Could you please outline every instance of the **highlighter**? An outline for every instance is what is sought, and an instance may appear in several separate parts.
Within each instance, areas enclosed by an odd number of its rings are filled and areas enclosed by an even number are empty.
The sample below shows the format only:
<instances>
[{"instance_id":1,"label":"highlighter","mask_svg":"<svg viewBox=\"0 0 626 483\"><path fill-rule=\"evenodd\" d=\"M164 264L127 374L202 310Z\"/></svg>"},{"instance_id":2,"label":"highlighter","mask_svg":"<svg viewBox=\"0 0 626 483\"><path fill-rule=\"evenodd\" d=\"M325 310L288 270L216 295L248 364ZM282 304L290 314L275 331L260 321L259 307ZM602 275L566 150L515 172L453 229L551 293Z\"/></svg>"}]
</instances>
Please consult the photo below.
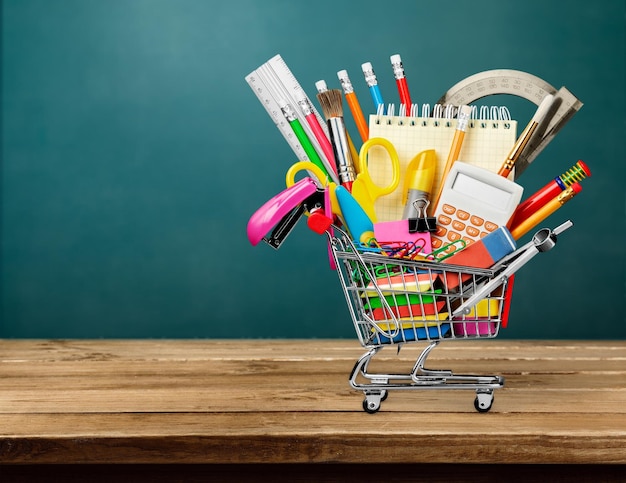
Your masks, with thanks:
<instances>
[{"instance_id":1,"label":"highlighter","mask_svg":"<svg viewBox=\"0 0 626 483\"><path fill-rule=\"evenodd\" d=\"M402 219L418 218L418 211L414 202L421 200L429 200L431 193L434 180L437 163L436 150L430 149L418 153L410 162L407 166L403 191L403 203L405 204Z\"/></svg>"}]
</instances>

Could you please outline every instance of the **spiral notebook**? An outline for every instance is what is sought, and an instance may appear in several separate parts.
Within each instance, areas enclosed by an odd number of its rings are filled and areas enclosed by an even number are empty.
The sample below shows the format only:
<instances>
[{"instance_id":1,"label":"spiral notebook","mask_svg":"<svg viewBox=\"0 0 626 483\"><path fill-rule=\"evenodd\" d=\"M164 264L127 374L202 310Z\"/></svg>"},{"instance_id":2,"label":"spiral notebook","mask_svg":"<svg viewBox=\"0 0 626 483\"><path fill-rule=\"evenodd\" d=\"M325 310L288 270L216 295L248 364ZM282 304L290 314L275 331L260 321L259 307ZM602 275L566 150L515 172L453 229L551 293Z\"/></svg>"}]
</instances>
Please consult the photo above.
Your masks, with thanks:
<instances>
[{"instance_id":1,"label":"spiral notebook","mask_svg":"<svg viewBox=\"0 0 626 483\"><path fill-rule=\"evenodd\" d=\"M370 116L369 123L370 138L381 137L390 141L396 149L400 160L401 178L399 187L390 194L377 199L374 205L378 222L401 220L404 206L402 202L404 175L408 164L418 152L428 149L436 149L438 168L432 192L436 193L441 182L441 174L445 166L456 128L456 108L448 105L445 110L440 106L435 106L431 115L429 105L423 105L420 117L402 116L395 116L393 106L389 106L387 115L375 114ZM478 110L474 105L472 119L469 123L458 160L497 172L508 155L516 140L517 121L511 119L507 109L499 106L483 107ZM392 178L391 165L384 150L372 149L368 156L368 168L373 181L380 186L387 186ZM417 114L417 110L414 106L410 114ZM514 179L514 172L508 179Z\"/></svg>"}]
</instances>

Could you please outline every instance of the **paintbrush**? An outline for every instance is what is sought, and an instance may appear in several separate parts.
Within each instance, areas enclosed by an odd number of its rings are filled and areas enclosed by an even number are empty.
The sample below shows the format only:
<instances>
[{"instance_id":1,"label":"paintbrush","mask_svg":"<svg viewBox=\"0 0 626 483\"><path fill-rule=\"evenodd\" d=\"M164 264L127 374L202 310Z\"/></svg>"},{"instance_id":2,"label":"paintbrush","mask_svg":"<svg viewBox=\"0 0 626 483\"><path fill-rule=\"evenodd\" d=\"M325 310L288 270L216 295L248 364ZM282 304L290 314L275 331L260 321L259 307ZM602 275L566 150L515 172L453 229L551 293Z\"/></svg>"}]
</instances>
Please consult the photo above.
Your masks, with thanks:
<instances>
[{"instance_id":1,"label":"paintbrush","mask_svg":"<svg viewBox=\"0 0 626 483\"><path fill-rule=\"evenodd\" d=\"M342 95L340 89L330 89L318 93L317 98L320 104L328 125L329 133L337 167L337 171L341 185L351 192L352 184L356 176L355 169L355 164L351 153L344 121L343 116Z\"/></svg>"}]
</instances>

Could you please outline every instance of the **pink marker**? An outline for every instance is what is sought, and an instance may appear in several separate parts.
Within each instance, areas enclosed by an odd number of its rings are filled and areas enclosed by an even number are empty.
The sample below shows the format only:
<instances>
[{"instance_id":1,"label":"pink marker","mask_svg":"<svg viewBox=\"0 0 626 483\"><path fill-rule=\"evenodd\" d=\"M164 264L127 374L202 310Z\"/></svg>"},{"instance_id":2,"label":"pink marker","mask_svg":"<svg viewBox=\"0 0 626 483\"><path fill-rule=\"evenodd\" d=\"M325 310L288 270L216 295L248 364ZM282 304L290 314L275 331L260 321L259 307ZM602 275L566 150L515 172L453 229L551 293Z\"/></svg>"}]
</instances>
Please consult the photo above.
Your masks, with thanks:
<instances>
[{"instance_id":1,"label":"pink marker","mask_svg":"<svg viewBox=\"0 0 626 483\"><path fill-rule=\"evenodd\" d=\"M304 115L307 123L311 129L323 152L326 160L322 159L326 168L329 173L337 174L337 170L332 146L329 140L319 122L317 117L309 100L302 90L296 93L296 100ZM338 178L332 181L338 182Z\"/></svg>"}]
</instances>

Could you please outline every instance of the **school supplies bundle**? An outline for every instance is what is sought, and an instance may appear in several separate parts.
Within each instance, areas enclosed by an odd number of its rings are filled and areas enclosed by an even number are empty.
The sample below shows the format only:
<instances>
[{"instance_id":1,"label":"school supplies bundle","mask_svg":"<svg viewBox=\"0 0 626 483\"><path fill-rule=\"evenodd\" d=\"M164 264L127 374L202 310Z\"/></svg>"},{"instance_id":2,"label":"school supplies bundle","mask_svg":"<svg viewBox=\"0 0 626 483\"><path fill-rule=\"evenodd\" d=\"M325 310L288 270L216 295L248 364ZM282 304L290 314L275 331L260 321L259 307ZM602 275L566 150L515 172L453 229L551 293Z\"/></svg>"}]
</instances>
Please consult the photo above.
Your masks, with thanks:
<instances>
[{"instance_id":1,"label":"school supplies bundle","mask_svg":"<svg viewBox=\"0 0 626 483\"><path fill-rule=\"evenodd\" d=\"M558 90L535 76L514 70L494 70L473 75L453 86L434 105L413 103L400 55L391 55L387 86L396 83L400 105L384 103L378 77L369 61L360 66L373 102L373 112L366 119L347 70L337 72L340 88L329 88L325 79L315 82L317 104L313 102L279 54L246 76L246 80L298 158L286 173L286 188L266 201L251 217L246 230L252 246L262 241L278 249L300 219L305 218L311 231L327 235L330 265L336 269L359 340L369 350L357 361L350 377L350 386L365 393L364 410L371 413L378 411L389 390L427 388L476 390L475 409L488 412L493 402L493 390L504 385L502 376L458 375L450 371L424 369L425 358L444 339L495 338L501 327L506 327L515 273L535 255L553 249L558 235L573 225L569 220L553 229L542 228L520 247L516 242L581 191L580 181L592 174L582 160L526 199L518 178L583 104L564 87ZM380 374L368 372L369 361L382 347L425 340L426 345L409 374ZM517 124L505 106L479 108L472 103L492 94L513 94L537 104L536 111L518 137ZM357 143L345 127L346 105L358 130Z\"/></svg>"}]
</instances>

